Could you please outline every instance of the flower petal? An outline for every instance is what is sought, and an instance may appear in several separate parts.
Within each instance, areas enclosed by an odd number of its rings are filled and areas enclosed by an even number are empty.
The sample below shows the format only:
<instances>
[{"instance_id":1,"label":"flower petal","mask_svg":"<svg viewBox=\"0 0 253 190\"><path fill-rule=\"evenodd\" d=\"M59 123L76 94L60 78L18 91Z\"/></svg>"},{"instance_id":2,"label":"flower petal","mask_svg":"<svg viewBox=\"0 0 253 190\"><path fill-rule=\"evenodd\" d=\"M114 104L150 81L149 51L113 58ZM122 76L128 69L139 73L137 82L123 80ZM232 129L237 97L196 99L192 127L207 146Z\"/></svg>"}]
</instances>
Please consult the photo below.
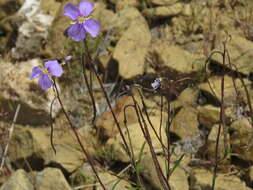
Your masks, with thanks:
<instances>
[{"instance_id":1,"label":"flower petal","mask_svg":"<svg viewBox=\"0 0 253 190\"><path fill-rule=\"evenodd\" d=\"M97 36L99 32L100 28L100 23L95 20L91 19L86 20L83 24L83 25L85 29L85 31L87 31L93 38Z\"/></svg>"},{"instance_id":2,"label":"flower petal","mask_svg":"<svg viewBox=\"0 0 253 190\"><path fill-rule=\"evenodd\" d=\"M45 61L45 66L47 69L49 74L54 75L52 76L60 77L62 75L63 71L62 67L58 62L57 60L50 60L46 62Z\"/></svg>"},{"instance_id":3,"label":"flower petal","mask_svg":"<svg viewBox=\"0 0 253 190\"><path fill-rule=\"evenodd\" d=\"M31 79L33 79L41 75L42 73L43 75L43 73L40 67L39 66L35 66L34 68L33 66L32 72L29 77Z\"/></svg>"},{"instance_id":4,"label":"flower petal","mask_svg":"<svg viewBox=\"0 0 253 190\"><path fill-rule=\"evenodd\" d=\"M66 16L73 20L77 20L80 15L81 17L78 7L72 4L73 3L69 3L65 5L64 10L64 16Z\"/></svg>"},{"instance_id":5,"label":"flower petal","mask_svg":"<svg viewBox=\"0 0 253 190\"><path fill-rule=\"evenodd\" d=\"M71 25L73 26L70 26L67 32L69 37L71 37L72 40L77 41L81 41L85 39L85 35L86 33L84 28L82 24L78 23L75 24Z\"/></svg>"},{"instance_id":6,"label":"flower petal","mask_svg":"<svg viewBox=\"0 0 253 190\"><path fill-rule=\"evenodd\" d=\"M84 1L80 2L79 6L79 10L82 16L85 17L89 16L91 12L92 12L94 8L94 4L90 2L89 2Z\"/></svg>"},{"instance_id":7,"label":"flower petal","mask_svg":"<svg viewBox=\"0 0 253 190\"><path fill-rule=\"evenodd\" d=\"M39 79L39 85L41 89L46 90L50 88L52 86L52 82L50 78L49 78L47 74L43 74Z\"/></svg>"}]
</instances>

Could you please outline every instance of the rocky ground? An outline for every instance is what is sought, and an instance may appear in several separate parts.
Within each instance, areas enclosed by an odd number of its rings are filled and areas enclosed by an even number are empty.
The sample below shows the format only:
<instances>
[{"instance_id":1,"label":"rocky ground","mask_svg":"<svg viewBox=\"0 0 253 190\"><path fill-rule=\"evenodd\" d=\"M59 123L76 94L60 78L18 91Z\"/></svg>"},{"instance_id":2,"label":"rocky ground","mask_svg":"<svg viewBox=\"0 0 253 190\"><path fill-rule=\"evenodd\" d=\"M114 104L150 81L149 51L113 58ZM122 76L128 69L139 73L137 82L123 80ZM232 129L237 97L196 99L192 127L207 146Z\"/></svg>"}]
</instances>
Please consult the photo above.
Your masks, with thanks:
<instances>
[{"instance_id":1,"label":"rocky ground","mask_svg":"<svg viewBox=\"0 0 253 190\"><path fill-rule=\"evenodd\" d=\"M107 189L121 190L128 189L163 189L158 176L149 147L141 129L136 112L129 106L134 104L131 93L140 106L141 113L149 115L148 127L155 155L163 173L166 169L166 156L162 143L167 145L166 138L170 136L170 167L175 169L168 180L172 190L210 190L212 185L213 171L217 157L218 163L215 190L253 190L253 124L253 89L253 0L93 0L96 8L92 16L101 22L101 34L95 39L88 38L87 41L98 71L109 97L112 106L125 137L130 136L133 157L137 158L138 171L133 170L132 161L123 147L123 142L104 97L98 82L92 74L93 88L97 111L94 123L92 101L81 76L80 55L83 48L82 44L73 42L64 34L70 23L69 19L63 16L63 7L68 2L78 3L77 0L68 1L62 0L0 0L0 162L0 190L37 190L102 189L64 115L52 89L44 91L39 88L36 80L30 80L29 76L33 66L42 64L44 60L51 59L63 60L68 56L72 56L72 60L64 64L64 74L57 82L66 109L85 148L93 159L99 177ZM153 91L151 84L156 78L161 78L161 87ZM142 179L142 188L138 188L137 173ZM53 143L56 150L55 155L50 138L52 134L51 127L53 127ZM169 117L170 123L170 133L166 125ZM217 141L220 144L215 158ZM157 139L158 132L162 140Z\"/></svg>"}]
</instances>

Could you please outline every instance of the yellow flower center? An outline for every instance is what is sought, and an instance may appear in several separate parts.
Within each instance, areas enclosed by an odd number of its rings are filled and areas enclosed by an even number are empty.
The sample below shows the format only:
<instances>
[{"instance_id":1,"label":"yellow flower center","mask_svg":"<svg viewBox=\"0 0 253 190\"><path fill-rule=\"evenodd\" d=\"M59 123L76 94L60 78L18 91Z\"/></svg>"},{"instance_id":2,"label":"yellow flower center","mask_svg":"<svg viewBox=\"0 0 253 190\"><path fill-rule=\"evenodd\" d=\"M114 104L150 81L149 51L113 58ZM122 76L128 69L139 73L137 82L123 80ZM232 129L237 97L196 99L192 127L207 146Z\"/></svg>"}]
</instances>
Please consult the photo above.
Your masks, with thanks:
<instances>
[{"instance_id":1,"label":"yellow flower center","mask_svg":"<svg viewBox=\"0 0 253 190\"><path fill-rule=\"evenodd\" d=\"M89 19L90 19L91 16L90 15L87 17L81 17L79 16L77 20L77 22L81 23L80 24L84 22Z\"/></svg>"}]
</instances>

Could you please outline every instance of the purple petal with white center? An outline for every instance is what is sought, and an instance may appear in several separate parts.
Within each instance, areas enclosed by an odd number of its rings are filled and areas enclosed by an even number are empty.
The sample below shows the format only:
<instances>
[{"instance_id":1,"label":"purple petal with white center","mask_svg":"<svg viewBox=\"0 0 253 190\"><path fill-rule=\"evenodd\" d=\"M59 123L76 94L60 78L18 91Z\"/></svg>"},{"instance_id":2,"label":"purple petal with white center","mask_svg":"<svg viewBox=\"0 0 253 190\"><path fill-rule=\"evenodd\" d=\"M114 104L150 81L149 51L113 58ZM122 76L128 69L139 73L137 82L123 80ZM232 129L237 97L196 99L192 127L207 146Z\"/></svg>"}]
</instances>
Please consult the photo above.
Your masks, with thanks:
<instances>
[{"instance_id":1,"label":"purple petal with white center","mask_svg":"<svg viewBox=\"0 0 253 190\"><path fill-rule=\"evenodd\" d=\"M65 5L64 10L64 16L66 16L73 20L77 20L80 15L81 17L80 12L77 6L76 6L71 3L69 3Z\"/></svg>"},{"instance_id":2,"label":"purple petal with white center","mask_svg":"<svg viewBox=\"0 0 253 190\"><path fill-rule=\"evenodd\" d=\"M43 75L43 73L40 67L39 66L35 66L34 68L33 66L32 72L29 77L31 79L33 79L41 75L42 73Z\"/></svg>"},{"instance_id":3,"label":"purple petal with white center","mask_svg":"<svg viewBox=\"0 0 253 190\"><path fill-rule=\"evenodd\" d=\"M91 19L87 19L89 20L86 20L83 24L84 27L87 32L94 38L98 35L100 28L100 23L95 20Z\"/></svg>"},{"instance_id":4,"label":"purple petal with white center","mask_svg":"<svg viewBox=\"0 0 253 190\"><path fill-rule=\"evenodd\" d=\"M81 41L85 39L85 36L86 32L82 24L78 23L75 23L77 24L72 24L74 25L70 26L67 32L69 37L71 37L72 40L77 41Z\"/></svg>"},{"instance_id":5,"label":"purple petal with white center","mask_svg":"<svg viewBox=\"0 0 253 190\"><path fill-rule=\"evenodd\" d=\"M44 74L40 77L38 82L41 89L45 90L49 89L52 85L52 81L51 80L48 76L47 74Z\"/></svg>"},{"instance_id":6,"label":"purple petal with white center","mask_svg":"<svg viewBox=\"0 0 253 190\"><path fill-rule=\"evenodd\" d=\"M47 69L49 74L54 75L52 76L60 77L62 75L63 71L62 67L58 62L57 60L50 60L46 62L45 61L45 66Z\"/></svg>"},{"instance_id":7,"label":"purple petal with white center","mask_svg":"<svg viewBox=\"0 0 253 190\"><path fill-rule=\"evenodd\" d=\"M90 2L83 1L81 2L80 2L79 6L79 10L82 16L85 17L89 16L93 10L94 8L94 4Z\"/></svg>"}]
</instances>

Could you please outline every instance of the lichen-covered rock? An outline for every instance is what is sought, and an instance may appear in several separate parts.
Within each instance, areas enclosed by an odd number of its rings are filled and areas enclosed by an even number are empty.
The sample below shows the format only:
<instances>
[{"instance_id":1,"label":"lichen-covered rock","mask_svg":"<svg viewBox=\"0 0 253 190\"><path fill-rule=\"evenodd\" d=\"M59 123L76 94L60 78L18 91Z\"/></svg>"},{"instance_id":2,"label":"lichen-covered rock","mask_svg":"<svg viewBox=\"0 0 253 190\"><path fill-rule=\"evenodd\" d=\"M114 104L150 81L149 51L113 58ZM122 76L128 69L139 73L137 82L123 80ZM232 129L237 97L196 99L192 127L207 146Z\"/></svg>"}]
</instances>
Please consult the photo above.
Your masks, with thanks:
<instances>
[{"instance_id":1,"label":"lichen-covered rock","mask_svg":"<svg viewBox=\"0 0 253 190\"><path fill-rule=\"evenodd\" d=\"M181 105L186 107L187 106L195 107L197 104L199 92L200 91L196 88L187 88L181 92L177 99L177 100L179 103Z\"/></svg>"},{"instance_id":2,"label":"lichen-covered rock","mask_svg":"<svg viewBox=\"0 0 253 190\"><path fill-rule=\"evenodd\" d=\"M43 3L41 8L41 0L33 0L31 1L26 1L22 6L18 12L14 23L19 26L18 31L18 36L16 41L15 46L12 50L12 58L17 59L24 59L36 56L37 55L41 55L43 46L48 35L48 31L53 21L55 15L59 7L59 3L52 1L54 0L47 1L47 3ZM46 13L43 13L41 10L42 7ZM46 8L50 8L47 12ZM45 5L51 5L47 7Z\"/></svg>"},{"instance_id":3,"label":"lichen-covered rock","mask_svg":"<svg viewBox=\"0 0 253 190\"><path fill-rule=\"evenodd\" d=\"M251 188L247 187L245 183L241 179L236 176L232 175L220 174L218 174L216 178L215 189L216 190L241 190L251 190ZM205 169L194 169L192 172L190 179L191 188L194 189L205 190L211 188L212 181L213 175L211 172Z\"/></svg>"},{"instance_id":4,"label":"lichen-covered rock","mask_svg":"<svg viewBox=\"0 0 253 190\"><path fill-rule=\"evenodd\" d=\"M233 132L231 136L231 147L234 153L236 153L236 156L243 160L249 161L253 161L253 148L252 150L253 142L253 129L251 124L248 118L243 118L232 123L230 127L230 128Z\"/></svg>"},{"instance_id":5,"label":"lichen-covered rock","mask_svg":"<svg viewBox=\"0 0 253 190\"><path fill-rule=\"evenodd\" d=\"M155 188L159 189L163 189L161 184L160 183L152 158L150 155L145 155L141 161L139 167L141 168L141 172L143 176L145 176L153 186L154 190ZM169 182L170 185L173 190L188 190L189 188L188 180L188 176L182 167L179 165L174 171L170 177ZM166 167L165 162L166 164L165 158L158 156L157 158L162 170L166 177ZM170 164L171 169L174 165L175 164Z\"/></svg>"},{"instance_id":6,"label":"lichen-covered rock","mask_svg":"<svg viewBox=\"0 0 253 190\"><path fill-rule=\"evenodd\" d=\"M33 190L35 189L28 175L23 169L20 169L14 172L11 176L0 188L0 190Z\"/></svg>"},{"instance_id":7,"label":"lichen-covered rock","mask_svg":"<svg viewBox=\"0 0 253 190\"><path fill-rule=\"evenodd\" d=\"M158 66L163 66L176 71L180 73L185 73L185 74L202 70L204 66L204 61L201 61L202 58L200 56L196 55L184 50L181 48L177 46L171 45L168 43L164 41L158 41L152 44L151 53L152 51L154 55L156 55L161 65Z\"/></svg>"},{"instance_id":8,"label":"lichen-covered rock","mask_svg":"<svg viewBox=\"0 0 253 190\"><path fill-rule=\"evenodd\" d=\"M204 106L200 106L196 109L198 109L198 117L200 124L202 124L206 126L211 128L213 125L218 123L220 119L220 109L221 108L210 105L206 105Z\"/></svg>"},{"instance_id":9,"label":"lichen-covered rock","mask_svg":"<svg viewBox=\"0 0 253 190\"><path fill-rule=\"evenodd\" d=\"M110 2L114 4L116 8L116 10L121 10L127 7L132 7L130 6L134 7L138 7L139 6L141 2L137 0L110 0Z\"/></svg>"},{"instance_id":10,"label":"lichen-covered rock","mask_svg":"<svg viewBox=\"0 0 253 190\"><path fill-rule=\"evenodd\" d=\"M231 61L231 63L235 65L239 72L248 75L251 73L252 73L253 66L252 59L253 61L253 56L251 51L253 48L253 43L243 37L236 35L231 35L231 40L228 41L226 45L227 50L228 50ZM222 56L219 54L214 54L211 58L221 64L222 64ZM223 52L223 46L221 43L220 46L216 48L219 49L221 49ZM229 63L228 60L227 56L226 59L226 63ZM235 70L234 67L233 70Z\"/></svg>"},{"instance_id":11,"label":"lichen-covered rock","mask_svg":"<svg viewBox=\"0 0 253 190\"><path fill-rule=\"evenodd\" d=\"M146 121L152 142L153 147L156 153L157 152L158 153L162 151L162 146L160 140L162 140L164 145L166 146L166 141L165 126L165 119L163 119L163 121L161 129L160 130L160 117L158 116L151 116L150 120L154 128L154 131L148 121ZM129 124L128 127L129 133L133 150L134 156L134 157L138 157L141 151L143 145L144 145L143 150L144 154L149 152L150 150L148 144L147 144L139 123ZM129 162L130 160L129 156L127 155L125 150L123 146L123 141L120 135L118 133L117 136L114 138L109 139L106 145L106 149L107 149L109 153L111 150L111 153L115 160L117 160L123 162ZM123 133L125 137L127 143L130 145L129 139L127 135L128 135L126 129L123 129ZM159 138L160 133L161 137L159 141L156 135L157 134ZM161 134L159 131L161 130Z\"/></svg>"},{"instance_id":12,"label":"lichen-covered rock","mask_svg":"<svg viewBox=\"0 0 253 190\"><path fill-rule=\"evenodd\" d=\"M228 153L230 147L229 146L230 141L228 132L226 132L228 127L229 126L221 126L219 139L218 154L218 159L220 160L222 159L221 163L224 163L224 161L228 160L230 156ZM210 160L214 160L215 156L214 156L215 154L216 144L219 127L217 124L212 127L210 132L208 136L207 143L207 153L208 157Z\"/></svg>"},{"instance_id":13,"label":"lichen-covered rock","mask_svg":"<svg viewBox=\"0 0 253 190\"><path fill-rule=\"evenodd\" d=\"M150 18L161 18L175 16L181 13L183 9L183 4L181 3L176 3L176 4L165 6L160 6L152 8L145 9L143 12L144 15Z\"/></svg>"},{"instance_id":14,"label":"lichen-covered rock","mask_svg":"<svg viewBox=\"0 0 253 190\"><path fill-rule=\"evenodd\" d=\"M105 185L106 189L122 190L126 190L131 189L132 185L130 183L123 179L111 174L108 172L101 172L98 174L103 184ZM97 186L96 190L102 190L104 189L100 186Z\"/></svg>"},{"instance_id":15,"label":"lichen-covered rock","mask_svg":"<svg viewBox=\"0 0 253 190\"><path fill-rule=\"evenodd\" d=\"M62 173L60 169L54 168L47 168L42 171L37 173L37 174L35 178L35 189L38 190L54 190L58 189L65 190L70 190L72 189L69 185L67 181Z\"/></svg>"},{"instance_id":16,"label":"lichen-covered rock","mask_svg":"<svg viewBox=\"0 0 253 190\"><path fill-rule=\"evenodd\" d=\"M138 120L136 114L133 109L134 108L130 107L124 111L125 106L133 104L133 101L131 97L129 96L123 96L121 97L120 97L113 108L114 114L115 114L117 119L118 119L119 125L123 127L124 125L124 119L128 120L127 121L127 124L130 125L137 122ZM105 136L111 138L117 135L118 133L119 132L114 120L111 112L109 110L105 112L104 112L101 117L98 118L96 122L96 126L98 127L100 135Z\"/></svg>"},{"instance_id":17,"label":"lichen-covered rock","mask_svg":"<svg viewBox=\"0 0 253 190\"><path fill-rule=\"evenodd\" d=\"M8 152L9 158L11 162L14 162L18 160L26 159L33 156L35 160L35 158L42 159L44 154L51 148L49 139L48 138L43 131L39 129L35 129L18 126L16 126L13 133L10 143L10 144Z\"/></svg>"},{"instance_id":18,"label":"lichen-covered rock","mask_svg":"<svg viewBox=\"0 0 253 190\"><path fill-rule=\"evenodd\" d=\"M197 110L191 107L184 107L186 108L182 108L177 114L172 121L171 126L171 132L175 133L178 136L183 139L186 137L195 136L199 134L198 124L199 125L198 119Z\"/></svg>"},{"instance_id":19,"label":"lichen-covered rock","mask_svg":"<svg viewBox=\"0 0 253 190\"><path fill-rule=\"evenodd\" d=\"M141 17L131 22L131 24L129 27L124 33L118 42L113 53L113 59L117 61L119 65L119 74L124 78L128 79L134 77L134 76L143 74L144 71L145 57L147 54L149 45L151 41L151 36L147 23L145 19Z\"/></svg>"},{"instance_id":20,"label":"lichen-covered rock","mask_svg":"<svg viewBox=\"0 0 253 190\"><path fill-rule=\"evenodd\" d=\"M253 91L251 89L251 82L247 79L243 79L242 78L243 82L239 79L230 77L226 75L224 77L224 95L223 100L225 105L227 105L225 109L225 113L228 118L229 118L233 121L242 118L249 109L247 105L248 104L249 104L245 88L246 86L250 99L253 95ZM207 100L211 103L215 103L217 107L220 103L222 90L221 89L221 82L222 78L218 76L209 77L208 82L200 84L199 88L204 91L208 93Z\"/></svg>"},{"instance_id":21,"label":"lichen-covered rock","mask_svg":"<svg viewBox=\"0 0 253 190\"><path fill-rule=\"evenodd\" d=\"M177 2L179 0L151 0L149 1L151 4L158 5L171 5Z\"/></svg>"}]
</instances>

